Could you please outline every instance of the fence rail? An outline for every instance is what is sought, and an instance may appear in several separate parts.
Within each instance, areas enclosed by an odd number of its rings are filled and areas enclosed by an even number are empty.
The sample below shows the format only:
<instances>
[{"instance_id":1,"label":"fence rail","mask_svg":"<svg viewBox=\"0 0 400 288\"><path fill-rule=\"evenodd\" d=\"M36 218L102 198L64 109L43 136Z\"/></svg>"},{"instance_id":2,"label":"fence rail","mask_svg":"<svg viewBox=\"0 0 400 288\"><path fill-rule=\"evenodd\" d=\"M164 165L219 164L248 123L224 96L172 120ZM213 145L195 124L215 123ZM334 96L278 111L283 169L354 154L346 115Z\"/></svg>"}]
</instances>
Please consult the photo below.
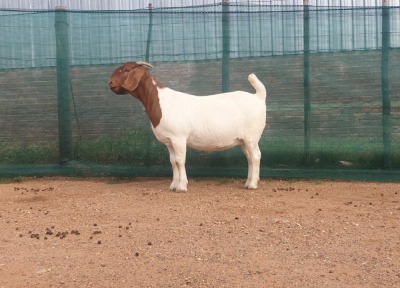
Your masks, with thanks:
<instances>
[{"instance_id":1,"label":"fence rail","mask_svg":"<svg viewBox=\"0 0 400 288\"><path fill-rule=\"evenodd\" d=\"M243 1L235 0L228 0L223 1L219 0L137 0L133 1L129 0L98 0L96 1L90 0L5 0L0 0L0 9L19 9L42 10L51 10L58 6L65 6L72 10L125 10L129 11L143 9L148 9L150 4L154 8L165 8L169 9L172 7L179 8L184 7L205 6L218 6L223 2L228 3L233 6L246 6L287 7L301 6L307 1L309 6L318 7L337 7L341 8L348 7L378 7L383 6L384 1L386 5L395 7L400 5L400 0L247 0Z\"/></svg>"}]
</instances>

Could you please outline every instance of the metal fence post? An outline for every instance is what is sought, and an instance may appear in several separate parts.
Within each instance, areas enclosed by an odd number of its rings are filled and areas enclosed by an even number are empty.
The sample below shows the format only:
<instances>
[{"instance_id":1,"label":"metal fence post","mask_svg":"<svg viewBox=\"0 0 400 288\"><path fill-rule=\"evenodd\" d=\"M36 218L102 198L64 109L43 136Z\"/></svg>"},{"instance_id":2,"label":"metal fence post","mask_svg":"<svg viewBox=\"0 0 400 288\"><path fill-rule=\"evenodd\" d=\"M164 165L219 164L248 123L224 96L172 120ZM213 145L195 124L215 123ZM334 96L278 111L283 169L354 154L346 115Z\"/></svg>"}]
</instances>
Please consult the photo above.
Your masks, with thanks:
<instances>
[{"instance_id":1,"label":"metal fence post","mask_svg":"<svg viewBox=\"0 0 400 288\"><path fill-rule=\"evenodd\" d=\"M228 92L230 89L230 29L229 0L224 0L222 3L222 60L222 92Z\"/></svg>"},{"instance_id":2,"label":"metal fence post","mask_svg":"<svg viewBox=\"0 0 400 288\"><path fill-rule=\"evenodd\" d=\"M152 38L153 18L153 7L152 3L148 3L149 15L149 23L147 37L146 46L145 61L149 63L150 61L150 50ZM146 132L146 156L144 162L145 166L150 166L151 164L151 143L153 136L152 134L149 130L147 134Z\"/></svg>"},{"instance_id":3,"label":"metal fence post","mask_svg":"<svg viewBox=\"0 0 400 288\"><path fill-rule=\"evenodd\" d=\"M69 29L68 16L65 7L57 5L55 13L56 52L57 85L58 111L59 145L59 155L61 164L65 163L73 159L73 146L72 135L71 114L70 110L71 106L72 91L71 86L70 60Z\"/></svg>"},{"instance_id":4,"label":"metal fence post","mask_svg":"<svg viewBox=\"0 0 400 288\"><path fill-rule=\"evenodd\" d=\"M310 25L309 4L309 0L303 0L303 33L304 49L303 54L304 68L303 72L304 100L304 165L310 165L310 122L311 114L310 91L310 63L309 59L310 47Z\"/></svg>"},{"instance_id":5,"label":"metal fence post","mask_svg":"<svg viewBox=\"0 0 400 288\"><path fill-rule=\"evenodd\" d=\"M381 66L382 104L382 115L383 137L383 143L384 147L383 156L383 162L384 168L391 169L391 120L390 116L391 110L390 79L390 13L389 0L383 0L382 7L382 43Z\"/></svg>"},{"instance_id":6,"label":"metal fence post","mask_svg":"<svg viewBox=\"0 0 400 288\"><path fill-rule=\"evenodd\" d=\"M149 62L150 56L150 51L152 36L153 17L152 8L153 8L152 3L150 3L148 4L149 14L149 26L147 35L146 48L145 61L148 62Z\"/></svg>"}]
</instances>

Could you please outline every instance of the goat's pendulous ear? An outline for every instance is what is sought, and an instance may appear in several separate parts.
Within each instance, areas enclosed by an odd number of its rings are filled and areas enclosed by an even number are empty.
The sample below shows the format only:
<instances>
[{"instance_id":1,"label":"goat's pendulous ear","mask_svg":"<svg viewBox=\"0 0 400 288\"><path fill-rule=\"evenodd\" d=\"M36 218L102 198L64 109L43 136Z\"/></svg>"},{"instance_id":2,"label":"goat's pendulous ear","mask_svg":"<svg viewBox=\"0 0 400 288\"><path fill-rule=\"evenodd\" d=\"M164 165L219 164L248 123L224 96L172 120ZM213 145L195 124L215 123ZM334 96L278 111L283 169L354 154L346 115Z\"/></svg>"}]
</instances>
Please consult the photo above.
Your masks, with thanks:
<instances>
[{"instance_id":1,"label":"goat's pendulous ear","mask_svg":"<svg viewBox=\"0 0 400 288\"><path fill-rule=\"evenodd\" d=\"M138 68L140 69L132 69L129 73L126 79L122 85L122 87L126 89L127 91L132 92L137 88L139 83L141 79L144 74L145 71L146 70Z\"/></svg>"}]
</instances>

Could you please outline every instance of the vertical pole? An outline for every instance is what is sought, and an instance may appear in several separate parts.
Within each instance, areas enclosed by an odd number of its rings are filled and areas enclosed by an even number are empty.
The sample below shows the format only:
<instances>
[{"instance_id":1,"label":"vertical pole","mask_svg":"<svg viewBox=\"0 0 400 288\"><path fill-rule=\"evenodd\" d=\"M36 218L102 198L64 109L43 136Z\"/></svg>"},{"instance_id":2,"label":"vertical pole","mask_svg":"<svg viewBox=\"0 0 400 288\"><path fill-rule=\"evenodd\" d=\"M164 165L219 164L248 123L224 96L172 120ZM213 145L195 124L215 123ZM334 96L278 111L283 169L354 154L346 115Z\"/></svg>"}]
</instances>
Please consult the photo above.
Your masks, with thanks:
<instances>
[{"instance_id":1,"label":"vertical pole","mask_svg":"<svg viewBox=\"0 0 400 288\"><path fill-rule=\"evenodd\" d=\"M153 9L152 3L148 3L149 15L149 24L147 36L146 48L145 57L145 61L149 63L150 59L150 50L152 38L153 15L153 13L152 9ZM149 129L148 131L147 129L146 138L146 156L144 162L145 166L150 166L151 164L151 148L152 134Z\"/></svg>"},{"instance_id":2,"label":"vertical pole","mask_svg":"<svg viewBox=\"0 0 400 288\"><path fill-rule=\"evenodd\" d=\"M223 47L222 56L222 92L228 92L230 89L230 29L229 0L224 0L222 3L222 49Z\"/></svg>"},{"instance_id":3,"label":"vertical pole","mask_svg":"<svg viewBox=\"0 0 400 288\"><path fill-rule=\"evenodd\" d=\"M222 3L222 63L222 92L229 92L230 90L230 30L230 13L229 0L223 0ZM227 151L216 153L211 155L211 159L210 166L217 165L225 165L227 156Z\"/></svg>"},{"instance_id":4,"label":"vertical pole","mask_svg":"<svg viewBox=\"0 0 400 288\"><path fill-rule=\"evenodd\" d=\"M59 146L59 153L60 163L64 164L73 159L73 146L72 135L71 114L70 110L72 106L70 102L72 97L70 63L69 26L66 8L62 6L57 6L55 13L56 52L57 85L58 109Z\"/></svg>"},{"instance_id":5,"label":"vertical pole","mask_svg":"<svg viewBox=\"0 0 400 288\"><path fill-rule=\"evenodd\" d=\"M304 13L303 28L304 32L303 33L304 50L303 54L304 68L303 74L304 98L304 165L310 165L310 121L311 115L310 92L310 60L309 62L310 54L310 28L309 5L309 0L304 0L303 13Z\"/></svg>"},{"instance_id":6,"label":"vertical pole","mask_svg":"<svg viewBox=\"0 0 400 288\"><path fill-rule=\"evenodd\" d=\"M148 4L149 14L149 25L147 37L146 48L145 61L148 62L149 62L150 54L150 50L152 35L153 18L152 7L153 9L152 3L150 3Z\"/></svg>"},{"instance_id":7,"label":"vertical pole","mask_svg":"<svg viewBox=\"0 0 400 288\"><path fill-rule=\"evenodd\" d=\"M382 115L383 137L384 152L383 153L383 162L384 168L389 169L391 168L391 121L390 117L391 107L390 82L390 13L389 0L382 0L382 43L381 66L381 74L382 96Z\"/></svg>"}]
</instances>

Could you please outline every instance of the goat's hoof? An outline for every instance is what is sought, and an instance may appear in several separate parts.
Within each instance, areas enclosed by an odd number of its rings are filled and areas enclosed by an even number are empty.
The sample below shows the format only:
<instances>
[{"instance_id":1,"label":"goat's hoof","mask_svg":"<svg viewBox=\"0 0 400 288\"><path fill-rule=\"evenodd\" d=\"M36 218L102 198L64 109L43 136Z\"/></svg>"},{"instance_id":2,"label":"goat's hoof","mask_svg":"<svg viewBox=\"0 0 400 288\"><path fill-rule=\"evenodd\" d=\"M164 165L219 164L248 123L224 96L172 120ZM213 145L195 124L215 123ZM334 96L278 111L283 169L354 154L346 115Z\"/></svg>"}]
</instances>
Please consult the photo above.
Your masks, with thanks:
<instances>
[{"instance_id":1,"label":"goat's hoof","mask_svg":"<svg viewBox=\"0 0 400 288\"><path fill-rule=\"evenodd\" d=\"M188 188L187 190L187 186L179 185L180 184L176 185L172 185L171 183L170 189L171 191L178 192L187 192Z\"/></svg>"},{"instance_id":2,"label":"goat's hoof","mask_svg":"<svg viewBox=\"0 0 400 288\"><path fill-rule=\"evenodd\" d=\"M187 190L187 185L181 184L179 184L176 189L176 192L187 192L188 188Z\"/></svg>"},{"instance_id":3,"label":"goat's hoof","mask_svg":"<svg viewBox=\"0 0 400 288\"><path fill-rule=\"evenodd\" d=\"M180 193L184 193L187 192L187 188L176 188L174 189L169 189L172 191Z\"/></svg>"},{"instance_id":4,"label":"goat's hoof","mask_svg":"<svg viewBox=\"0 0 400 288\"><path fill-rule=\"evenodd\" d=\"M178 181L174 182L174 180L171 184L169 189L172 191L176 191L178 186L179 186L179 182Z\"/></svg>"},{"instance_id":5,"label":"goat's hoof","mask_svg":"<svg viewBox=\"0 0 400 288\"><path fill-rule=\"evenodd\" d=\"M257 182L256 184L247 184L246 182L245 188L249 189L250 190L254 190L258 188L257 186Z\"/></svg>"}]
</instances>

